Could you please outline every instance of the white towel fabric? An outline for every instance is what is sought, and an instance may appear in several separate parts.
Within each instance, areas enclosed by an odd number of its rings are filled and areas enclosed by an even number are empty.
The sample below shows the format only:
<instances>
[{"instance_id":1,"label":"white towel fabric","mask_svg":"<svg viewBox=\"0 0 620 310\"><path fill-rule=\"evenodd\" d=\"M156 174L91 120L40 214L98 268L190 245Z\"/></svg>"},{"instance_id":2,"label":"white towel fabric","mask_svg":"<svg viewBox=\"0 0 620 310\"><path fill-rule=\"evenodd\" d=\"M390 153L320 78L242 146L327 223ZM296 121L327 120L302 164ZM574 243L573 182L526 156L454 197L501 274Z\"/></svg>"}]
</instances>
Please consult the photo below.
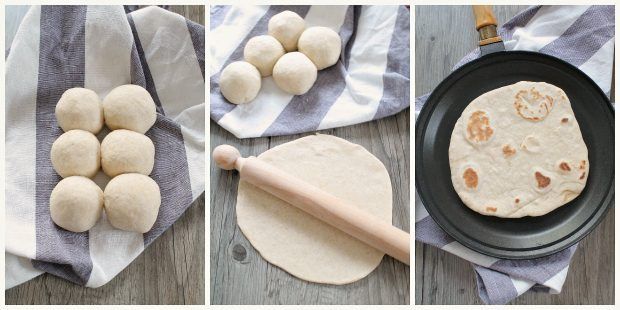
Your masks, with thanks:
<instances>
[{"instance_id":1,"label":"white towel fabric","mask_svg":"<svg viewBox=\"0 0 620 310\"><path fill-rule=\"evenodd\" d=\"M204 100L204 27L158 7L150 7L127 14L121 6L33 6L23 20L12 44L6 63L6 232L5 288L11 288L44 272L48 272L84 286L97 287L105 284L121 271L155 239L171 226L204 190L205 107ZM51 144L62 132L55 120L54 109L59 97L67 88L84 87L95 90L102 99L113 87L130 83L143 86L150 92L156 102L158 114L156 124L145 134L153 140L156 150L155 166L151 175L161 188L162 202L156 222L151 230L144 234L114 230L104 216L88 233L71 233L53 224L49 214L49 194L60 179L51 166L49 155ZM101 172L94 179L103 189L110 179ZM98 135L101 140L107 134L107 129Z\"/></svg>"}]
</instances>

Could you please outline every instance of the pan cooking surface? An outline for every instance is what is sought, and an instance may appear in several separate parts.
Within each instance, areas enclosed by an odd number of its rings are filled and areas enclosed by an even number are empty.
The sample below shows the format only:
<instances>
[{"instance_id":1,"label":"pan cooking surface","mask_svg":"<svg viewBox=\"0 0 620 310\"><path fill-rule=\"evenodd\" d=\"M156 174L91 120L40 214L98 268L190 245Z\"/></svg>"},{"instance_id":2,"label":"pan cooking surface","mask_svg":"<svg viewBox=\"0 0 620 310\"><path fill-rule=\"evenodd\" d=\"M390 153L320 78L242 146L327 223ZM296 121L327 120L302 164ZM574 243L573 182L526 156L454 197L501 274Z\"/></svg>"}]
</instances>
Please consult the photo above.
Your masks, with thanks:
<instances>
[{"instance_id":1,"label":"pan cooking surface","mask_svg":"<svg viewBox=\"0 0 620 310\"><path fill-rule=\"evenodd\" d=\"M539 257L551 254L566 248L580 240L597 225L613 202L614 164L614 117L612 108L606 96L588 76L564 61L543 54L519 51L515 52L501 52L488 55L467 64L450 75L434 90L421 112L416 123L416 186L421 199L432 218L450 235L464 245L484 254L502 258L522 259ZM526 217L518 219L504 219L478 214L464 205L452 186L448 156L451 133L457 120L465 108L473 99L487 92L520 81L536 81L547 82L563 89L568 96L589 152L590 169L587 183L582 193L571 202L541 217Z\"/></svg>"}]
</instances>

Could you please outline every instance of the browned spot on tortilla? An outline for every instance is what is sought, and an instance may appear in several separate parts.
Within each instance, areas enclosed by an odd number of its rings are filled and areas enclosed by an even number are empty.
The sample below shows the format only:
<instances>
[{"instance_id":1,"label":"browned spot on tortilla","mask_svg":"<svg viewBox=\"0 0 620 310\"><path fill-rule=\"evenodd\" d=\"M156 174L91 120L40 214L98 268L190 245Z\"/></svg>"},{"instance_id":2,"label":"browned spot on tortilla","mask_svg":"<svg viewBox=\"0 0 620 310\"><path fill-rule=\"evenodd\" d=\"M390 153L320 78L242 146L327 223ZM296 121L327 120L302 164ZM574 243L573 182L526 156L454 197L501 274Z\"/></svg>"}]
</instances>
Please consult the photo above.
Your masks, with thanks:
<instances>
[{"instance_id":1,"label":"browned spot on tortilla","mask_svg":"<svg viewBox=\"0 0 620 310\"><path fill-rule=\"evenodd\" d=\"M560 121L563 123L567 123L568 122L568 118L564 118Z\"/></svg>"},{"instance_id":2,"label":"browned spot on tortilla","mask_svg":"<svg viewBox=\"0 0 620 310\"><path fill-rule=\"evenodd\" d=\"M503 146L502 151L504 155L505 159L506 158L513 156L515 153L516 155L516 150L509 145L507 144Z\"/></svg>"},{"instance_id":3,"label":"browned spot on tortilla","mask_svg":"<svg viewBox=\"0 0 620 310\"><path fill-rule=\"evenodd\" d=\"M486 207L486 211L489 212L496 212L497 210L497 208L493 207Z\"/></svg>"},{"instance_id":4,"label":"browned spot on tortilla","mask_svg":"<svg viewBox=\"0 0 620 310\"><path fill-rule=\"evenodd\" d=\"M515 96L514 106L516 111L518 115L527 120L534 121L540 121L544 119L550 112L553 107L553 98L547 95L543 97L533 86L529 91L523 90L519 91ZM537 108L538 112L536 116L529 107L530 106Z\"/></svg>"},{"instance_id":5,"label":"browned spot on tortilla","mask_svg":"<svg viewBox=\"0 0 620 310\"><path fill-rule=\"evenodd\" d=\"M561 170L566 171L571 171L571 169L569 165L565 162L561 162L559 166Z\"/></svg>"},{"instance_id":6,"label":"browned spot on tortilla","mask_svg":"<svg viewBox=\"0 0 620 310\"><path fill-rule=\"evenodd\" d=\"M543 188L547 187L550 183L551 179L545 176L541 173L537 171L536 173L535 171L535 177L539 188Z\"/></svg>"},{"instance_id":7,"label":"browned spot on tortilla","mask_svg":"<svg viewBox=\"0 0 620 310\"><path fill-rule=\"evenodd\" d=\"M545 97L550 105L551 109L552 108L554 103L553 98L547 95Z\"/></svg>"},{"instance_id":8,"label":"browned spot on tortilla","mask_svg":"<svg viewBox=\"0 0 620 310\"><path fill-rule=\"evenodd\" d=\"M518 198L517 199L516 197L515 202L517 205L520 201L520 199Z\"/></svg>"},{"instance_id":9,"label":"browned spot on tortilla","mask_svg":"<svg viewBox=\"0 0 620 310\"><path fill-rule=\"evenodd\" d=\"M580 177L579 179L581 180L585 178L585 172L583 172Z\"/></svg>"},{"instance_id":10,"label":"browned spot on tortilla","mask_svg":"<svg viewBox=\"0 0 620 310\"><path fill-rule=\"evenodd\" d=\"M585 170L586 161L584 160L582 160L580 164L579 169L583 170L584 168Z\"/></svg>"},{"instance_id":11,"label":"browned spot on tortilla","mask_svg":"<svg viewBox=\"0 0 620 310\"><path fill-rule=\"evenodd\" d=\"M478 177L476 172L472 168L468 168L463 172L463 177L465 184L468 188L476 188L478 184Z\"/></svg>"},{"instance_id":12,"label":"browned spot on tortilla","mask_svg":"<svg viewBox=\"0 0 620 310\"><path fill-rule=\"evenodd\" d=\"M493 130L490 125L490 121L488 115L483 111L477 111L472 113L467 124L468 140L475 142L480 142L489 140L493 133Z\"/></svg>"}]
</instances>

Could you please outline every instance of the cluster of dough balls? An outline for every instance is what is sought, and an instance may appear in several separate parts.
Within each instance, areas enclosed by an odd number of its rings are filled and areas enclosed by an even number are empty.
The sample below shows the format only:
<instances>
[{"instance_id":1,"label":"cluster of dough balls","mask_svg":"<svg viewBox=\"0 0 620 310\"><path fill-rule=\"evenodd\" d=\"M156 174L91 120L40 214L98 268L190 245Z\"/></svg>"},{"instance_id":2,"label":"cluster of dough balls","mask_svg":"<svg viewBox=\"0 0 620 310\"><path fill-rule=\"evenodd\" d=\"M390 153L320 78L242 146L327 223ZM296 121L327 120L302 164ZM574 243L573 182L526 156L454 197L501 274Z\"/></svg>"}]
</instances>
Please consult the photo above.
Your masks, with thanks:
<instances>
[{"instance_id":1,"label":"cluster of dough balls","mask_svg":"<svg viewBox=\"0 0 620 310\"><path fill-rule=\"evenodd\" d=\"M111 225L119 229L144 233L150 230L156 220L161 201L159 186L148 176L154 167L155 149L152 140L144 135L156 122L156 108L153 99L145 89L136 85L122 85L112 90L102 101L94 91L83 88L71 88L64 92L57 104L55 110L57 122L64 132L51 146L51 160L54 170L63 178L54 188L50 197L50 212L52 220L59 226L72 232L85 232L95 225L104 210ZM101 168L111 179L103 191L92 179ZM100 143L96 136L105 124L111 130Z\"/></svg>"},{"instance_id":2,"label":"cluster of dough balls","mask_svg":"<svg viewBox=\"0 0 620 310\"><path fill-rule=\"evenodd\" d=\"M317 79L317 71L331 66L337 63L341 52L341 37L333 30L326 27L314 27L306 28L304 19L292 11L284 11L271 17L268 23L268 35L255 36L248 41L244 48L244 61L235 61L226 66L221 72L219 85L222 95L230 102L234 104L243 104L252 101L259 93L261 86L261 77L273 76L274 81L278 87L289 94L302 95L309 91Z\"/></svg>"}]
</instances>

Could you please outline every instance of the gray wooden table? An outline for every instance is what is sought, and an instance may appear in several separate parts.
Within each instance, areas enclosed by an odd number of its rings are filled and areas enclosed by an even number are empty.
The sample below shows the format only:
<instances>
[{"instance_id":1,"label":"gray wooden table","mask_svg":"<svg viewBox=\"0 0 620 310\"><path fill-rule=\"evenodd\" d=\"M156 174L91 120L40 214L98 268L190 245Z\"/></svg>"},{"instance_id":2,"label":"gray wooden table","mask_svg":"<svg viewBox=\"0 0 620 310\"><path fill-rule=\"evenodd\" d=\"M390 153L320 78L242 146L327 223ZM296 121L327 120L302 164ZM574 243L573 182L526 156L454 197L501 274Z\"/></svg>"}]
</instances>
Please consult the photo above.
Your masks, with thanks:
<instances>
[{"instance_id":1,"label":"gray wooden table","mask_svg":"<svg viewBox=\"0 0 620 310\"><path fill-rule=\"evenodd\" d=\"M281 269L266 262L243 235L236 224L235 206L239 176L237 172L219 170L212 162L210 186L211 199L210 204L211 231L210 244L210 288L211 304L410 304L410 267L389 257L384 257L378 268L365 278L351 284L339 286L312 283L297 279ZM320 131L321 133L334 135L363 146L382 161L386 167L391 179L393 190L393 225L409 232L409 208L410 204L409 187L410 156L409 147L409 108L394 116L371 122L346 127ZM238 148L243 156L257 155L273 147L299 138L308 134L266 138L238 139L211 120L211 150L221 144L229 144Z\"/></svg>"},{"instance_id":2,"label":"gray wooden table","mask_svg":"<svg viewBox=\"0 0 620 310\"><path fill-rule=\"evenodd\" d=\"M187 210L179 220L156 240L124 270L106 285L95 289L82 287L48 274L42 275L21 285L5 291L5 304L181 304L205 304L205 268L204 264L205 240L205 198L204 193ZM204 6L171 6L170 10L180 14L204 26ZM16 20L7 18L6 22Z\"/></svg>"},{"instance_id":3,"label":"gray wooden table","mask_svg":"<svg viewBox=\"0 0 620 310\"><path fill-rule=\"evenodd\" d=\"M416 66L415 71L415 91L418 96L429 92L451 72L451 68L464 56L476 47L477 39L471 6L416 6L415 19L416 28L415 51ZM558 295L528 292L514 300L511 304L614 304L614 210L612 209L598 227L580 243L578 249L573 258L562 293ZM416 242L415 249L415 304L481 304L476 287L474 271L469 262L431 246ZM528 6L494 6L494 11L500 25Z\"/></svg>"}]
</instances>

